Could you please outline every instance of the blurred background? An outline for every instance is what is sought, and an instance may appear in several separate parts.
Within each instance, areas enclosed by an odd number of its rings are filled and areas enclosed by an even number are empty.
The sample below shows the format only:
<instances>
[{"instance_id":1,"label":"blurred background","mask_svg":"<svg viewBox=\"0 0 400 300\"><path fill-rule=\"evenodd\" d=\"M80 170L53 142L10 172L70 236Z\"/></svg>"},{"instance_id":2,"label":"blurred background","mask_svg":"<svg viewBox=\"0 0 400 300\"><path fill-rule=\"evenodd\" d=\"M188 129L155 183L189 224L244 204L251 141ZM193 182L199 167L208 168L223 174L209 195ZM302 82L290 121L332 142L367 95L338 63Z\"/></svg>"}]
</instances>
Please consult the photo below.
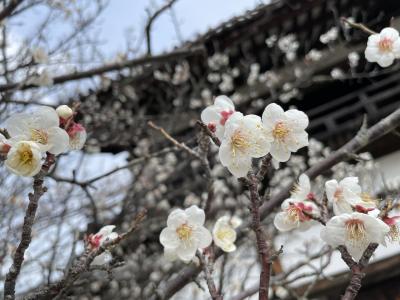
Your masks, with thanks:
<instances>
[{"instance_id":1,"label":"blurred background","mask_svg":"<svg viewBox=\"0 0 400 300\"><path fill-rule=\"evenodd\" d=\"M310 167L355 136L365 118L371 126L398 108L400 103L399 62L385 69L364 60L367 34L343 24L341 17L360 22L377 31L390 25L400 30L400 4L398 0L279 0L273 1L227 0L135 0L24 0L6 18L0 14L0 122L17 111L30 111L39 105L57 106L61 104L76 105L78 112L77 118L87 129L88 139L84 150L61 155L45 182L49 190L41 199L33 236L17 286L17 298L23 298L45 285L60 280L77 257L82 253L84 236L96 232L104 225L115 224L119 233L127 230L137 212L144 208L148 208L148 217L136 233L113 249L111 261L82 274L63 296L70 299L210 299L202 276L174 290L169 287L186 265L181 262L169 262L163 256L158 237L172 208L203 204L211 196L210 222L225 213L249 219L247 196L242 185L221 166L217 157L217 147L211 144L208 156L212 172L212 193L200 162L181 151L148 125L149 120L160 126L178 140L195 149L199 131L196 124L201 112L217 95L228 95L240 112L261 114L267 104L275 102L286 108L298 108L309 116L310 146L300 151L277 170L271 169L262 184L262 191L274 194ZM273 299L338 299L347 283L346 267L338 255L327 248L319 238L320 225L316 225L306 234L298 232L278 235L272 224L274 213L263 221L276 249L285 244L284 252L274 264L271 292ZM326 177L340 179L347 176L359 176L366 191L377 198L398 197L400 174L400 130L382 137L348 162L339 164L316 179L312 187L321 196ZM0 173L0 282L11 265L11 256L20 239L21 227L32 181L11 175L1 166ZM256 299L254 287L258 282L259 269L253 234L249 232L238 244L238 250L217 260L215 270L217 286L228 299ZM398 242L377 250L358 299L397 299L400 295L400 261ZM2 11L12 2L0 0Z\"/></svg>"}]
</instances>

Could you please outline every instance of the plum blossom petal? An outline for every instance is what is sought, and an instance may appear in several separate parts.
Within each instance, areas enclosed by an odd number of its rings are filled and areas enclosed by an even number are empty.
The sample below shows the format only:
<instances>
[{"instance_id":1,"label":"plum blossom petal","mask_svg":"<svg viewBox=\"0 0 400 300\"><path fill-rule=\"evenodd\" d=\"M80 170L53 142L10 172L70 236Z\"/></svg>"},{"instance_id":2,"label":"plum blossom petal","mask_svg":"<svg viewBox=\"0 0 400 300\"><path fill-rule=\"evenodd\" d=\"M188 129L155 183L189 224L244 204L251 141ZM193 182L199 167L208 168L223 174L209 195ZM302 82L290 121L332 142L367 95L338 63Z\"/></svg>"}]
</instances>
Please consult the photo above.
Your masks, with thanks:
<instances>
[{"instance_id":1,"label":"plum blossom petal","mask_svg":"<svg viewBox=\"0 0 400 300\"><path fill-rule=\"evenodd\" d=\"M270 151L270 146L271 138L264 134L264 129L262 125L261 120L258 116L253 115L243 116L243 114L239 112L235 112L228 120L225 126L225 133L219 151L219 157L223 166L227 167L232 174L237 177L241 177L246 176L247 172L251 169L252 158L257 158L265 156Z\"/></svg>"},{"instance_id":2,"label":"plum blossom petal","mask_svg":"<svg viewBox=\"0 0 400 300\"><path fill-rule=\"evenodd\" d=\"M171 212L167 220L167 227L161 231L159 239L164 248L164 254L167 258L172 259L178 258L185 262L190 262L194 257L197 249L208 247L212 241L211 233L203 226L205 218L204 211L196 206L192 206L186 210L178 209Z\"/></svg>"},{"instance_id":3,"label":"plum blossom petal","mask_svg":"<svg viewBox=\"0 0 400 300\"><path fill-rule=\"evenodd\" d=\"M379 34L374 34L369 36L365 53L366 60L370 62L374 62L378 63L382 67L388 67L393 64L394 60L400 56L400 42L399 33L396 29L388 27L383 29Z\"/></svg>"},{"instance_id":4,"label":"plum blossom petal","mask_svg":"<svg viewBox=\"0 0 400 300\"><path fill-rule=\"evenodd\" d=\"M325 228L321 232L321 238L328 244L334 247L341 245L345 246L354 259L358 261L362 257L363 253L370 243L374 243L383 244L386 236L390 230L389 226L385 224L382 220L367 214L355 212L350 214L344 214L334 217L328 221Z\"/></svg>"},{"instance_id":5,"label":"plum blossom petal","mask_svg":"<svg viewBox=\"0 0 400 300\"><path fill-rule=\"evenodd\" d=\"M231 99L226 96L222 95L215 98L214 104L204 109L201 114L201 120L209 127L211 131L215 132L216 136L220 139L222 139L224 135L225 127L226 123L235 112L235 108L233 103Z\"/></svg>"},{"instance_id":6,"label":"plum blossom petal","mask_svg":"<svg viewBox=\"0 0 400 300\"><path fill-rule=\"evenodd\" d=\"M34 142L30 141L20 141L13 144L10 150L7 155L7 158L5 162L6 167L12 172L17 175L29 177L34 176L40 171L43 163L41 150L38 144Z\"/></svg>"},{"instance_id":7,"label":"plum blossom petal","mask_svg":"<svg viewBox=\"0 0 400 300\"><path fill-rule=\"evenodd\" d=\"M278 105L273 103L267 106L263 112L262 121L265 129L264 133L272 140L271 150L271 154L274 159L280 162L284 162L288 161L292 152L296 152L301 148L308 145L308 135L305 130L309 123L307 115L300 111L294 109L284 112L282 108Z\"/></svg>"},{"instance_id":8,"label":"plum blossom petal","mask_svg":"<svg viewBox=\"0 0 400 300\"><path fill-rule=\"evenodd\" d=\"M6 127L11 136L11 140L14 142L21 141L32 141L38 144L43 152L46 151L56 155L68 150L68 143L69 139L67 133L59 127L59 117L55 110L51 107L41 106L31 113L21 113L12 115L6 122Z\"/></svg>"},{"instance_id":9,"label":"plum blossom petal","mask_svg":"<svg viewBox=\"0 0 400 300\"><path fill-rule=\"evenodd\" d=\"M213 239L215 244L225 252L232 252L236 250L236 247L234 243L236 240L237 235L235 229L238 222L233 218L228 217L230 216L223 216L218 219L214 226L213 231Z\"/></svg>"}]
</instances>

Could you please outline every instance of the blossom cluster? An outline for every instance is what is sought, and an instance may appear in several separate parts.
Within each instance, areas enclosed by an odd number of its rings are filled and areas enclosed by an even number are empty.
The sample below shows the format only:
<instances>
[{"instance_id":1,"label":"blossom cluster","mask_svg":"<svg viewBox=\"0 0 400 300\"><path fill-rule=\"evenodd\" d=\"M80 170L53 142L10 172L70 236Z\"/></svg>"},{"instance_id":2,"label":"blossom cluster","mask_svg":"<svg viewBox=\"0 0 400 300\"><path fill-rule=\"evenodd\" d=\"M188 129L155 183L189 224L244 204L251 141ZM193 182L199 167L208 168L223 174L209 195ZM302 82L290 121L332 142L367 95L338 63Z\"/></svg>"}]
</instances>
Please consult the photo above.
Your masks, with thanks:
<instances>
[{"instance_id":1,"label":"blossom cluster","mask_svg":"<svg viewBox=\"0 0 400 300\"><path fill-rule=\"evenodd\" d=\"M363 193L357 177L346 177L340 181L330 180L325 183L325 191L328 202L332 207L335 216L329 219L325 226L321 231L321 237L325 242L334 247L344 245L355 260L359 260L370 243L376 243L386 245L385 239L392 240L399 240L399 231L397 225L398 217L386 217L381 220L378 216L379 213L377 200L372 197L367 193ZM275 227L280 231L284 232L296 229L303 231L309 229L322 214L322 210L325 209L317 199L316 195L311 189L310 181L307 175L303 174L299 177L299 182L292 191L291 196L282 203L280 212L275 216L274 223Z\"/></svg>"},{"instance_id":2,"label":"blossom cluster","mask_svg":"<svg viewBox=\"0 0 400 300\"><path fill-rule=\"evenodd\" d=\"M266 156L269 152L276 162L284 162L288 161L292 152L296 152L301 148L308 145L308 135L305 130L309 123L307 115L300 111L295 109L291 109L285 112L280 106L274 103L267 105L263 113L261 118L256 115L244 115L240 112L236 111L232 100L225 96L218 96L215 100L214 104L204 109L201 115L201 119L208 127L221 141L221 145L219 149L219 158L223 166L227 167L232 174L237 177L244 177L250 170L252 166L252 158L260 158Z\"/></svg>"},{"instance_id":3,"label":"blossom cluster","mask_svg":"<svg viewBox=\"0 0 400 300\"><path fill-rule=\"evenodd\" d=\"M164 248L164 253L166 258L172 260L179 259L187 263L193 260L197 251L209 247L212 241L225 252L233 252L236 248L234 243L236 239L236 233L235 228L241 225L241 220L235 217L224 216L218 219L215 224L212 233L204 226L205 220L205 211L194 205L184 210L178 208L170 213L167 220L167 227L162 230L160 236L160 242Z\"/></svg>"},{"instance_id":4,"label":"blossom cluster","mask_svg":"<svg viewBox=\"0 0 400 300\"><path fill-rule=\"evenodd\" d=\"M5 166L12 172L18 175L30 177L36 175L41 169L46 152L54 155L58 155L69 150L81 149L86 141L86 130L82 125L74 121L74 113L72 109L64 104L55 109L45 106L38 107L34 112L17 113L8 118L5 122L6 135L0 135L0 151L2 156L5 161Z\"/></svg>"}]
</instances>

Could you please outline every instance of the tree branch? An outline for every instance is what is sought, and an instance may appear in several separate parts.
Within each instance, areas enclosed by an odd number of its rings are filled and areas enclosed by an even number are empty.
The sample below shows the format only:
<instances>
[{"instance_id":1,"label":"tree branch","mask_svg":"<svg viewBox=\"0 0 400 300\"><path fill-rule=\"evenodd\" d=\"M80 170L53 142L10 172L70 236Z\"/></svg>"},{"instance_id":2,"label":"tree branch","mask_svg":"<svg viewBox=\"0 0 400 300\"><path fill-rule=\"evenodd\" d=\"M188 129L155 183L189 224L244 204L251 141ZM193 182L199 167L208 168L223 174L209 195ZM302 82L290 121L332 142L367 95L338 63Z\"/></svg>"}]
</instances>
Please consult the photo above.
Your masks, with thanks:
<instances>
[{"instance_id":1,"label":"tree branch","mask_svg":"<svg viewBox=\"0 0 400 300\"><path fill-rule=\"evenodd\" d=\"M121 63L115 63L102 66L79 72L57 76L53 78L53 85L62 84L68 82L92 77L93 76L113 71L117 71L126 68L134 67L147 64L161 64L161 63L180 58L196 55L200 55L204 53L205 49L202 47L192 47L194 48L176 50L172 52L164 54L152 56L146 56L139 58L131 60L126 61ZM0 85L0 92L3 92L17 89L22 90L26 90L37 86L32 84L28 84L25 82L19 82L17 83L13 83Z\"/></svg>"},{"instance_id":2,"label":"tree branch","mask_svg":"<svg viewBox=\"0 0 400 300\"><path fill-rule=\"evenodd\" d=\"M0 22L1 22L6 18L12 14L13 12L24 0L11 0L9 4L0 12Z\"/></svg>"},{"instance_id":3,"label":"tree branch","mask_svg":"<svg viewBox=\"0 0 400 300\"><path fill-rule=\"evenodd\" d=\"M172 7L172 5L178 0L168 0L165 4L155 11L149 18L146 25L145 29L146 35L147 51L147 55L151 55L152 51L151 42L151 32L152 26L154 22L163 12Z\"/></svg>"},{"instance_id":4,"label":"tree branch","mask_svg":"<svg viewBox=\"0 0 400 300\"><path fill-rule=\"evenodd\" d=\"M97 249L93 250L89 247L86 247L85 251L83 254L78 260L69 270L62 280L44 287L40 289L36 292L24 298L25 300L48 299L57 299L67 291L80 276L84 272L90 270L90 265L94 259L108 249L116 245L126 238L136 230L147 215L147 211L143 210L137 214L133 221L131 226L128 231L118 236L119 237L106 243Z\"/></svg>"},{"instance_id":5,"label":"tree branch","mask_svg":"<svg viewBox=\"0 0 400 300\"><path fill-rule=\"evenodd\" d=\"M25 214L20 242L14 254L13 262L6 276L4 287L4 299L15 299L15 287L18 276L21 270L22 264L24 260L24 255L32 240L32 227L34 223L39 200L47 190L47 188L43 186L44 178L48 172L52 164L54 164L55 160L54 156L48 153L45 161L40 172L34 177L33 188L33 193L29 193L29 203Z\"/></svg>"}]
</instances>

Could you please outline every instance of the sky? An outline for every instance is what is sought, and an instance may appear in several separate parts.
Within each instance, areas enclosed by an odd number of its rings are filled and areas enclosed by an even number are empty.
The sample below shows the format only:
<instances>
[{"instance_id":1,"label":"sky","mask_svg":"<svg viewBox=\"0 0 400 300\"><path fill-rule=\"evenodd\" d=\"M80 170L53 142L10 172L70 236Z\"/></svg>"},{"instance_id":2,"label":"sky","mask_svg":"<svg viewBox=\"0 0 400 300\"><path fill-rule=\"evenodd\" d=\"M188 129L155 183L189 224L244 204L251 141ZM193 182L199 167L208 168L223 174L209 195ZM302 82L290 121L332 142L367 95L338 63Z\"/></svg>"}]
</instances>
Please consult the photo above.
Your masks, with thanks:
<instances>
[{"instance_id":1,"label":"sky","mask_svg":"<svg viewBox=\"0 0 400 300\"><path fill-rule=\"evenodd\" d=\"M178 0L173 9L175 15L184 41L194 37L199 33L204 33L208 29L216 26L234 16L239 15L261 3L266 3L270 0ZM103 14L101 19L103 27L100 34L105 43L103 46L110 52L118 52L119 49L124 49L126 36L125 33L128 28L132 28L137 35L142 32L147 18L146 9L152 1L157 4L161 4L165 1L133 0L111 0L109 6ZM153 24L153 32L152 39L154 47L154 52L158 53L169 49L180 43L172 22L171 12L166 12Z\"/></svg>"}]
</instances>

